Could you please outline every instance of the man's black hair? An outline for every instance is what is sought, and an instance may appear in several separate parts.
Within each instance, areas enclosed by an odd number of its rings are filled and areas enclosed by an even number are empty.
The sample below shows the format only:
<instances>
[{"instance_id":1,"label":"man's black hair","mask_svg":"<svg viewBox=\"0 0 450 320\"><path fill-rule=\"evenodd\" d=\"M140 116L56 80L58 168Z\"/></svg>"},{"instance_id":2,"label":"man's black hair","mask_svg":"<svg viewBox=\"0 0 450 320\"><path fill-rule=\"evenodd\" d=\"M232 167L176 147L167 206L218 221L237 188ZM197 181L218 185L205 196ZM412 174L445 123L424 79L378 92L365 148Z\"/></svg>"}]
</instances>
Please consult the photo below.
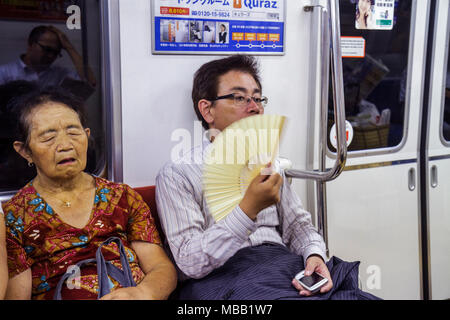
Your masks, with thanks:
<instances>
[{"instance_id":1,"label":"man's black hair","mask_svg":"<svg viewBox=\"0 0 450 320\"><path fill-rule=\"evenodd\" d=\"M261 81L260 80L258 63L254 57L246 55L235 55L222 59L210 61L199 68L194 77L192 93L193 106L199 120L202 121L202 125L207 131L209 126L198 109L198 104L201 99L211 100L218 96L217 95L220 77L231 71L238 71L249 74L253 77L262 91Z\"/></svg>"}]
</instances>

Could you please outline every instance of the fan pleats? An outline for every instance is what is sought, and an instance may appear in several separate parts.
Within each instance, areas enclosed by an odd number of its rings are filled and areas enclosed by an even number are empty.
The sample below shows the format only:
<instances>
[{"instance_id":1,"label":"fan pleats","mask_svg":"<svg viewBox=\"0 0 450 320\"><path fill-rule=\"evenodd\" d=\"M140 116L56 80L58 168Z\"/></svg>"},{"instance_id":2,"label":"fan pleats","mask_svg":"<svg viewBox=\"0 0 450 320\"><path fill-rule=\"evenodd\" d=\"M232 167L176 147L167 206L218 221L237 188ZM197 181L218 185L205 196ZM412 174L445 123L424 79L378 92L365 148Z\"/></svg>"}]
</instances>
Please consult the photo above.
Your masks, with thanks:
<instances>
[{"instance_id":1,"label":"fan pleats","mask_svg":"<svg viewBox=\"0 0 450 320\"><path fill-rule=\"evenodd\" d=\"M210 212L217 222L225 217L239 204L252 180L262 172L269 162L273 163L277 155L282 131L286 117L277 115L256 115L239 120L228 127L216 137L211 148L207 151L203 173L203 189Z\"/></svg>"}]
</instances>

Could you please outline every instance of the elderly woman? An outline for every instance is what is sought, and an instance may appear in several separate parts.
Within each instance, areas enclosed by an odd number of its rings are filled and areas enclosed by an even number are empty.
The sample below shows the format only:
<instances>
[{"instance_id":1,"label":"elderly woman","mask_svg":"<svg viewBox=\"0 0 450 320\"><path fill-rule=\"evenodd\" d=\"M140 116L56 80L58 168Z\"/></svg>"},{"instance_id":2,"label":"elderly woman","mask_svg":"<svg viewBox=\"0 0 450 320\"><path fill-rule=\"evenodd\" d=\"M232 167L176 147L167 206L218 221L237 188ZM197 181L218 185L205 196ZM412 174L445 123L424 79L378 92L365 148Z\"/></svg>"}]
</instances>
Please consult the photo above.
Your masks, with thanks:
<instances>
[{"instance_id":1,"label":"elderly woman","mask_svg":"<svg viewBox=\"0 0 450 320\"><path fill-rule=\"evenodd\" d=\"M2 209L0 207L0 300L3 300L5 295L6 288L8 281L8 276L6 260L5 236L5 227Z\"/></svg>"},{"instance_id":2,"label":"elderly woman","mask_svg":"<svg viewBox=\"0 0 450 320\"><path fill-rule=\"evenodd\" d=\"M127 185L115 183L85 173L89 131L85 126L81 110L81 103L71 96L55 88L32 92L17 101L15 110L19 110L17 135L13 147L32 166L36 168L37 176L3 206L5 216L8 258L9 282L6 294L6 299L54 299L61 295L61 299L95 299L101 296L106 282L108 289L102 299L166 299L176 286L176 270L162 248L160 239L149 209L140 196ZM130 270L135 286L122 286L122 282L110 274L105 277L104 271L113 269L125 272ZM99 252L104 258L103 263L98 263ZM91 259L89 263L81 264L87 259ZM121 240L111 242L106 240L117 239Z\"/></svg>"}]
</instances>

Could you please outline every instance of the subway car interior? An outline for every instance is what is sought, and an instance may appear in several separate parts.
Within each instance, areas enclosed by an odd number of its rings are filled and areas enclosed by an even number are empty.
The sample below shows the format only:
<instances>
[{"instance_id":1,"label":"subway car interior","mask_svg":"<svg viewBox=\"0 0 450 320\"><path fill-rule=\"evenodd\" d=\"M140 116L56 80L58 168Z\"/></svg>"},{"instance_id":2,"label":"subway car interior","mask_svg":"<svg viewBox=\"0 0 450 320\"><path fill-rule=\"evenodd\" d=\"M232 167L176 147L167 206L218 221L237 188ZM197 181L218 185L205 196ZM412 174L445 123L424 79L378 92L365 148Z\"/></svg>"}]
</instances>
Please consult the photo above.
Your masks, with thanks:
<instances>
[{"instance_id":1,"label":"subway car interior","mask_svg":"<svg viewBox=\"0 0 450 320\"><path fill-rule=\"evenodd\" d=\"M268 98L265 115L282 115L286 118L278 156L284 161L283 173L324 241L327 259L335 256L347 261L359 261L358 288L384 300L450 300L450 39L450 0L288 0L266 1L244 0L204 1L176 0L56 0L0 1L0 202L5 204L37 175L37 169L17 153L13 133L17 120L12 109L18 96L26 94L34 85L60 87L77 97L85 106L85 127L90 129L85 172L114 182L128 185L141 195L149 207L163 242L167 238L161 228L161 210L156 203L155 187L159 171L168 163L202 142L204 129L192 107L193 74L205 63L239 54L253 56L260 66L263 96ZM47 69L34 71L29 67L38 56L47 60ZM7 230L18 230L18 220L11 221L7 211L3 210ZM53 46L48 31L58 39L59 46ZM364 5L369 7L367 14L361 13ZM163 246L170 257L169 245Z\"/></svg>"}]
</instances>

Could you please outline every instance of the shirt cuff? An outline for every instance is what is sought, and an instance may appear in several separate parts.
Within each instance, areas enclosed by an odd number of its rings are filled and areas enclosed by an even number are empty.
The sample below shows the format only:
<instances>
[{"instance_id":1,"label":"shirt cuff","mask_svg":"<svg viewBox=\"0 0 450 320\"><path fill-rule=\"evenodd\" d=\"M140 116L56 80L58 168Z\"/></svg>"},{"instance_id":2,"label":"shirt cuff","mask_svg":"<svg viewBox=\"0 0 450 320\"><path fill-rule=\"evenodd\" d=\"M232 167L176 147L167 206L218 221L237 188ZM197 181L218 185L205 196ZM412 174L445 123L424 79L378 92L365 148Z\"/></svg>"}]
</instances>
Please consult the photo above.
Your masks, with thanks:
<instances>
[{"instance_id":1,"label":"shirt cuff","mask_svg":"<svg viewBox=\"0 0 450 320\"><path fill-rule=\"evenodd\" d=\"M225 227L233 234L237 237L243 240L247 240L251 234L256 230L256 223L249 218L242 210L238 205L223 221Z\"/></svg>"},{"instance_id":2,"label":"shirt cuff","mask_svg":"<svg viewBox=\"0 0 450 320\"><path fill-rule=\"evenodd\" d=\"M327 260L325 253L320 247L316 246L313 245L306 248L304 250L302 255L304 259L304 263L306 267L306 262L308 258L312 255L317 255L321 257L326 264Z\"/></svg>"}]
</instances>

